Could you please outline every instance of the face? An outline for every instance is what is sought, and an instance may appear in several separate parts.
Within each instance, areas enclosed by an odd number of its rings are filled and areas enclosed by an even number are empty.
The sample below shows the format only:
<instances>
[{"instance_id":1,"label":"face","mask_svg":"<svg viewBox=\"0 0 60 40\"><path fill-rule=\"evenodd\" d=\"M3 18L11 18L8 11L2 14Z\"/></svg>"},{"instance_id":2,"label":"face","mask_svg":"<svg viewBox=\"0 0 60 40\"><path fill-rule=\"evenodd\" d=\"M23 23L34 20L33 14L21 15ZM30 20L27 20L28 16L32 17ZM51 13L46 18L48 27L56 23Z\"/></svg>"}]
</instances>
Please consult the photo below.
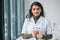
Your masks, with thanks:
<instances>
[{"instance_id":1,"label":"face","mask_svg":"<svg viewBox=\"0 0 60 40\"><path fill-rule=\"evenodd\" d=\"M37 5L33 5L32 8L32 12L35 17L39 16L41 12L41 8L38 6Z\"/></svg>"}]
</instances>

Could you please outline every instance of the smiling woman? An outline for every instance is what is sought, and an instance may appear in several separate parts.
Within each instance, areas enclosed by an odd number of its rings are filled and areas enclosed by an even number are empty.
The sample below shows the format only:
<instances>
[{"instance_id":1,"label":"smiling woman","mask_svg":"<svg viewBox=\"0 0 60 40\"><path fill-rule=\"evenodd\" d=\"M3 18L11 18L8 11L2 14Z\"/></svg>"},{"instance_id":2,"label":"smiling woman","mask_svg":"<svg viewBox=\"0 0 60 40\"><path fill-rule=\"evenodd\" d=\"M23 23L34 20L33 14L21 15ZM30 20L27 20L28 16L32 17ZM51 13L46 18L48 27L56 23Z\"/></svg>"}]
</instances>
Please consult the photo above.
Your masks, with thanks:
<instances>
[{"instance_id":1,"label":"smiling woman","mask_svg":"<svg viewBox=\"0 0 60 40\"><path fill-rule=\"evenodd\" d=\"M30 8L29 13L27 16L25 21L23 25L22 31L22 35L23 39L31 40L35 40L34 38L36 38L36 40L42 40L47 40L52 38L52 26L49 20L45 18L44 13L43 7L40 2L34 1L36 2L33 2ZM34 30L34 28L35 28L35 29Z\"/></svg>"}]
</instances>

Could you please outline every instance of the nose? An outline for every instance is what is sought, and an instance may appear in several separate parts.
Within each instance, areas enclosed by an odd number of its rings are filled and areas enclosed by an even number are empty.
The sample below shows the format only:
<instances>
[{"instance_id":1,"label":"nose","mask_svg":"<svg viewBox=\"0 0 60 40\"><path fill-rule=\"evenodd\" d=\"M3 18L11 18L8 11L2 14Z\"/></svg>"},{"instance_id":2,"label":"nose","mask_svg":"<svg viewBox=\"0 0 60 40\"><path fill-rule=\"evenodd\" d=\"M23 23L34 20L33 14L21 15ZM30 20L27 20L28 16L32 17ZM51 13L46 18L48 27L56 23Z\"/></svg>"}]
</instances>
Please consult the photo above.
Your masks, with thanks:
<instances>
[{"instance_id":1,"label":"nose","mask_svg":"<svg viewBox=\"0 0 60 40\"><path fill-rule=\"evenodd\" d=\"M35 10L35 13L39 12L37 11L39 10Z\"/></svg>"}]
</instances>

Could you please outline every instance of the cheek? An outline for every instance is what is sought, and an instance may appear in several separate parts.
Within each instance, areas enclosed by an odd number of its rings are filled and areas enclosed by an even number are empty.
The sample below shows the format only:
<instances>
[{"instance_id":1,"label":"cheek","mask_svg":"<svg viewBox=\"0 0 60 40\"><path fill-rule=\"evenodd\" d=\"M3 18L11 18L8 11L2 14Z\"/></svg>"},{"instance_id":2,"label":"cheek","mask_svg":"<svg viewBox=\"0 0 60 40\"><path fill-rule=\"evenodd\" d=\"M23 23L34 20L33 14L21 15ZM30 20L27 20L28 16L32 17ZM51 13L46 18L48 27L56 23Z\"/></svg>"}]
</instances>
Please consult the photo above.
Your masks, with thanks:
<instances>
[{"instance_id":1,"label":"cheek","mask_svg":"<svg viewBox=\"0 0 60 40\"><path fill-rule=\"evenodd\" d=\"M40 14L42 11L43 10L39 10Z\"/></svg>"},{"instance_id":2,"label":"cheek","mask_svg":"<svg viewBox=\"0 0 60 40\"><path fill-rule=\"evenodd\" d=\"M42 11L40 9L39 13L40 15Z\"/></svg>"},{"instance_id":3,"label":"cheek","mask_svg":"<svg viewBox=\"0 0 60 40\"><path fill-rule=\"evenodd\" d=\"M33 9L32 14L35 16L39 16L41 12L41 10L38 10L36 13Z\"/></svg>"},{"instance_id":4,"label":"cheek","mask_svg":"<svg viewBox=\"0 0 60 40\"><path fill-rule=\"evenodd\" d=\"M36 12L32 11L32 15L33 14Z\"/></svg>"}]
</instances>

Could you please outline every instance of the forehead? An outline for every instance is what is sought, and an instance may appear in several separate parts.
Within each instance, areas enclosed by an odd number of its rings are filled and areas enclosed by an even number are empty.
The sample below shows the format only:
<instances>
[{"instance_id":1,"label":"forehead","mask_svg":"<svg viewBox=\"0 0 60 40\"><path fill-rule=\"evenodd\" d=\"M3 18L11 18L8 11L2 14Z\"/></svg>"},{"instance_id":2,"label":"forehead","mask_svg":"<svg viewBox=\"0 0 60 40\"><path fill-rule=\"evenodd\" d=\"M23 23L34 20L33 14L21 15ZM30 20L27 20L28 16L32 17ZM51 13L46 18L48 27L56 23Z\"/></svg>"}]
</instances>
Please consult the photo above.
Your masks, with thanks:
<instances>
[{"instance_id":1,"label":"forehead","mask_svg":"<svg viewBox=\"0 0 60 40\"><path fill-rule=\"evenodd\" d=\"M41 8L39 6L35 5L33 5L32 8Z\"/></svg>"}]
</instances>

